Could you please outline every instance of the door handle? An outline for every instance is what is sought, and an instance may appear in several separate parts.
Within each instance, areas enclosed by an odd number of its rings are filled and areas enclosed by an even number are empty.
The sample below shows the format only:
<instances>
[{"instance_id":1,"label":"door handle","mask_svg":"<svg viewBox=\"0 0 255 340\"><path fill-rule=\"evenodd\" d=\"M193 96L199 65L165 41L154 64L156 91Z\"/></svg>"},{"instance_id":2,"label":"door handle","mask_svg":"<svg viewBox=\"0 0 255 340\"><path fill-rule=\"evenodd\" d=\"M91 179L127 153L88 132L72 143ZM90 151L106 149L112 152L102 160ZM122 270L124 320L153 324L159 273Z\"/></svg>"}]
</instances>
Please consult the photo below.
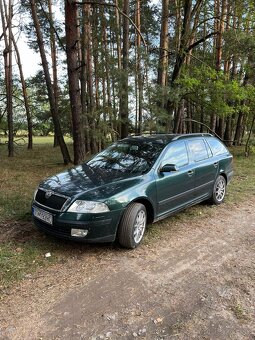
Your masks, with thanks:
<instances>
[{"instance_id":1,"label":"door handle","mask_svg":"<svg viewBox=\"0 0 255 340\"><path fill-rule=\"evenodd\" d=\"M213 164L215 168L217 168L219 163L217 162L216 162Z\"/></svg>"},{"instance_id":2,"label":"door handle","mask_svg":"<svg viewBox=\"0 0 255 340\"><path fill-rule=\"evenodd\" d=\"M194 173L194 170L189 170L187 173L190 178Z\"/></svg>"}]
</instances>

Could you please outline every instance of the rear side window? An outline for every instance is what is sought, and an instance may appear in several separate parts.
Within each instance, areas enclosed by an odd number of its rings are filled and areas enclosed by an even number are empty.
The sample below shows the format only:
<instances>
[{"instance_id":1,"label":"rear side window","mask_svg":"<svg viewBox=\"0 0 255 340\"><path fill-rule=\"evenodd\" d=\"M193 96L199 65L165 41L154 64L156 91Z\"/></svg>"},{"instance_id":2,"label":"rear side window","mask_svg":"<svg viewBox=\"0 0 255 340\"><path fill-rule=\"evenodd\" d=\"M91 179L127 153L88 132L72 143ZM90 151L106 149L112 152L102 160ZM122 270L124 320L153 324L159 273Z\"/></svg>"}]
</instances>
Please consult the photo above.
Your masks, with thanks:
<instances>
[{"instance_id":1,"label":"rear side window","mask_svg":"<svg viewBox=\"0 0 255 340\"><path fill-rule=\"evenodd\" d=\"M180 142L170 145L163 159L163 163L166 164L173 164L179 167L181 167L188 164L188 158L186 146L184 142Z\"/></svg>"},{"instance_id":2,"label":"rear side window","mask_svg":"<svg viewBox=\"0 0 255 340\"><path fill-rule=\"evenodd\" d=\"M206 146L204 140L192 140L188 141L189 148L193 154L194 156L194 160L196 161L200 161L208 158L208 154Z\"/></svg>"},{"instance_id":3,"label":"rear side window","mask_svg":"<svg viewBox=\"0 0 255 340\"><path fill-rule=\"evenodd\" d=\"M218 140L214 138L208 138L207 141L212 151L214 156L220 155L228 152L228 151L224 145Z\"/></svg>"}]
</instances>

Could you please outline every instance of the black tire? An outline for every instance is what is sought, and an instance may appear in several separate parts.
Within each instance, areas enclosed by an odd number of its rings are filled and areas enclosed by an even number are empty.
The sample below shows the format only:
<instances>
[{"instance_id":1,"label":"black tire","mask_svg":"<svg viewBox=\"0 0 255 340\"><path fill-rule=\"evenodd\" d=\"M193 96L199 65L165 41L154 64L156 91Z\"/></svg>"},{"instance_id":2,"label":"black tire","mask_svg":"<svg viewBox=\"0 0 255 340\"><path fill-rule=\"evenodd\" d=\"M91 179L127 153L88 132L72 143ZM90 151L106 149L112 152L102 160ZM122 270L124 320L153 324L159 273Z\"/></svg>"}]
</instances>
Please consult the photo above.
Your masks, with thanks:
<instances>
[{"instance_id":1,"label":"black tire","mask_svg":"<svg viewBox=\"0 0 255 340\"><path fill-rule=\"evenodd\" d=\"M139 203L131 203L126 209L121 219L118 230L118 241L121 246L129 249L133 249L137 247L141 242L146 228L147 218L147 213L146 209L144 205Z\"/></svg>"},{"instance_id":2,"label":"black tire","mask_svg":"<svg viewBox=\"0 0 255 340\"><path fill-rule=\"evenodd\" d=\"M217 205L221 204L224 200L226 193L226 182L225 178L221 175L219 175L216 180L214 184L213 193L211 199L210 197L210 202Z\"/></svg>"}]
</instances>

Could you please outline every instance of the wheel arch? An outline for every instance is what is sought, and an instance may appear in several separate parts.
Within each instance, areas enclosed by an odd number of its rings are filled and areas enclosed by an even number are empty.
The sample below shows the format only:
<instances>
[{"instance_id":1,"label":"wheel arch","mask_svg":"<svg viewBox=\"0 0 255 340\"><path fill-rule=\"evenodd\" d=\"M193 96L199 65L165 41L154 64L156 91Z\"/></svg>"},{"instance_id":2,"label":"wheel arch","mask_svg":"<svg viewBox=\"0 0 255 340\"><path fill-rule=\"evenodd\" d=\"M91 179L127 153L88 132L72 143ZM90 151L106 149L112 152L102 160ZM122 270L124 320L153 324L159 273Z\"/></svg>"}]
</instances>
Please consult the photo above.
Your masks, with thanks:
<instances>
[{"instance_id":1,"label":"wheel arch","mask_svg":"<svg viewBox=\"0 0 255 340\"><path fill-rule=\"evenodd\" d=\"M220 172L219 175L220 176L221 175L225 180L227 185L228 183L227 175L223 172Z\"/></svg>"},{"instance_id":2,"label":"wheel arch","mask_svg":"<svg viewBox=\"0 0 255 340\"><path fill-rule=\"evenodd\" d=\"M146 209L147 213L147 220L148 224L152 223L153 222L155 217L154 212L154 208L152 204L149 199L148 199L144 197L139 197L141 198L137 198L128 204L135 203L139 203L144 205Z\"/></svg>"}]
</instances>

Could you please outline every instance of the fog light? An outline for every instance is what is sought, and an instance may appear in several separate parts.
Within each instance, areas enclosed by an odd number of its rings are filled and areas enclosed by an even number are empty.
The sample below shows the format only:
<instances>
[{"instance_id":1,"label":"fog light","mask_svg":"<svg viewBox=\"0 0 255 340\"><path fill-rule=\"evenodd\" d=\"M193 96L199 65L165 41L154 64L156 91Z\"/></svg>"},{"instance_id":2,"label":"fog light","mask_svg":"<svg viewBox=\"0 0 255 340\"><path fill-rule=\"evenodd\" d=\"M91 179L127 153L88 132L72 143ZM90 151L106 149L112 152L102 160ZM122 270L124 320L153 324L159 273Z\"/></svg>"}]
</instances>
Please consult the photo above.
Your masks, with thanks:
<instances>
[{"instance_id":1,"label":"fog light","mask_svg":"<svg viewBox=\"0 0 255 340\"><path fill-rule=\"evenodd\" d=\"M88 232L88 230L80 229L71 229L71 236L78 237L83 237L87 236Z\"/></svg>"}]
</instances>

